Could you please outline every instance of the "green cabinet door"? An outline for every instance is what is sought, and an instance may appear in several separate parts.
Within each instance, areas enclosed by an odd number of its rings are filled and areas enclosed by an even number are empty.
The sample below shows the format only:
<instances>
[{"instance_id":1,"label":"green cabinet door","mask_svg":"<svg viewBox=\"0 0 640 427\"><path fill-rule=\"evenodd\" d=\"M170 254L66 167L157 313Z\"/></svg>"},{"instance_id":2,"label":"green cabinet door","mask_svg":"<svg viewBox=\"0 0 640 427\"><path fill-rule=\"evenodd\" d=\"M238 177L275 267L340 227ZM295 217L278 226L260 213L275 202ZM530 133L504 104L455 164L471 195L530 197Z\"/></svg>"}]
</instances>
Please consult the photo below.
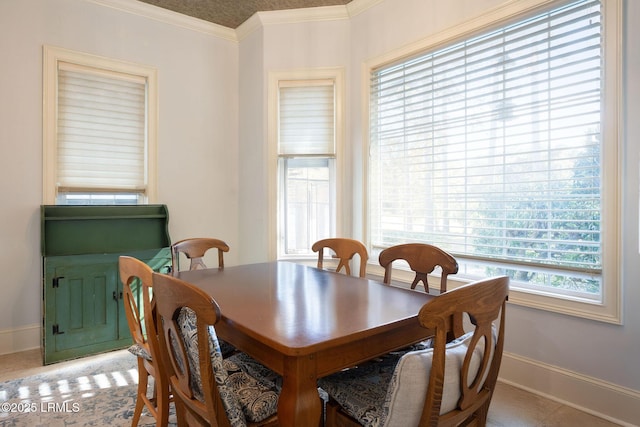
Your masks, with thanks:
<instances>
[{"instance_id":1,"label":"green cabinet door","mask_svg":"<svg viewBox=\"0 0 640 427\"><path fill-rule=\"evenodd\" d=\"M90 254L86 255L57 256L44 258L43 271L43 331L44 363L49 364L55 362L126 347L133 343L126 318L123 296L123 285L119 277L118 262L119 254ZM171 260L169 247L121 254L133 256L145 262L154 270L165 273L169 271ZM134 283L134 294L137 298L138 306L142 310L141 291L139 284Z\"/></svg>"},{"instance_id":2,"label":"green cabinet door","mask_svg":"<svg viewBox=\"0 0 640 427\"><path fill-rule=\"evenodd\" d=\"M55 351L62 351L83 346L93 346L103 342L112 341L118 338L118 311L119 297L117 285L117 272L114 264L97 264L84 266L65 266L55 268L52 275L51 290L52 298L48 299L54 303L56 308L50 307L53 312L51 318L52 330L50 331L54 344Z\"/></svg>"}]
</instances>

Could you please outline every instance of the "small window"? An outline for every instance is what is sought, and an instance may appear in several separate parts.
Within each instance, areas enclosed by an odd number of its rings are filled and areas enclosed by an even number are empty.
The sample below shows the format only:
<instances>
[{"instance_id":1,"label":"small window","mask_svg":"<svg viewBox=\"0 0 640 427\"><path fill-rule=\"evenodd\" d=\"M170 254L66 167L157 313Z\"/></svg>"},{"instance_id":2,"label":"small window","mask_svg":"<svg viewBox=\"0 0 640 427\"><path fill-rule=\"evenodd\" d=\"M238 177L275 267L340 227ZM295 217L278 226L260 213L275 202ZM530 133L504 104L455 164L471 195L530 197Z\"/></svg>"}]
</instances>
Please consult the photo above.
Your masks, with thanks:
<instances>
[{"instance_id":1,"label":"small window","mask_svg":"<svg viewBox=\"0 0 640 427\"><path fill-rule=\"evenodd\" d=\"M45 46L45 99L44 134L45 204L144 204L154 197L155 177L151 172L155 170L155 120L150 112L155 111L155 71L148 68Z\"/></svg>"},{"instance_id":2,"label":"small window","mask_svg":"<svg viewBox=\"0 0 640 427\"><path fill-rule=\"evenodd\" d=\"M270 234L278 258L304 258L312 255L311 246L317 240L334 236L341 230L337 219L340 206L339 182L340 178L340 150L342 130L342 113L343 69L325 69L269 73L269 152L274 166L270 171L270 193L274 195L275 203L269 207L273 220Z\"/></svg>"},{"instance_id":3,"label":"small window","mask_svg":"<svg viewBox=\"0 0 640 427\"><path fill-rule=\"evenodd\" d=\"M333 80L308 81L304 80L280 81L278 95L278 146L279 198L280 202L279 221L280 253L285 256L309 254L314 241L335 235L336 202L335 191L335 161L336 157L335 124L335 86Z\"/></svg>"}]
</instances>

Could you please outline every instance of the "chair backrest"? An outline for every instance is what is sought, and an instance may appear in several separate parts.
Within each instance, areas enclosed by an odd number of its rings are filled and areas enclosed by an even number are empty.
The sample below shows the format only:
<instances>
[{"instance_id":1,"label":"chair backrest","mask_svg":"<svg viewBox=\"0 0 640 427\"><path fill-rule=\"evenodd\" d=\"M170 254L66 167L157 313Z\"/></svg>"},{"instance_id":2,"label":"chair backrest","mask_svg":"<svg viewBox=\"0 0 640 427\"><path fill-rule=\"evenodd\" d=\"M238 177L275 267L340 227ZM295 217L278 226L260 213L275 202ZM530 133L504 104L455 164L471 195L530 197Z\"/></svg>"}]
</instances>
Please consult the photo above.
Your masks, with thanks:
<instances>
[{"instance_id":1,"label":"chair backrest","mask_svg":"<svg viewBox=\"0 0 640 427\"><path fill-rule=\"evenodd\" d=\"M211 355L212 350L210 346L209 327L214 325L220 320L221 314L219 307L215 300L205 292L190 284L171 276L154 273L153 284L156 303L156 323L160 325L159 336L162 357L167 370L175 400L179 426L187 420L204 425L230 426L217 386ZM190 355L184 340L180 318L185 309L191 309L195 315L198 354L197 359ZM192 373L199 373L200 381L191 381ZM201 390L195 390L195 384L200 384ZM219 358L221 364L222 357L220 353Z\"/></svg>"},{"instance_id":2,"label":"chair backrest","mask_svg":"<svg viewBox=\"0 0 640 427\"><path fill-rule=\"evenodd\" d=\"M366 266L368 259L368 253L366 247L360 242L354 239L342 238L329 238L315 242L312 246L312 250L318 253L318 260L317 267L323 269L323 258L324 248L329 248L335 253L335 257L339 259L339 263L336 269L338 273L343 267L346 274L351 276L350 262L357 253L360 259L360 263L359 276L364 278L366 275Z\"/></svg>"},{"instance_id":3,"label":"chair backrest","mask_svg":"<svg viewBox=\"0 0 640 427\"><path fill-rule=\"evenodd\" d=\"M145 348L155 361L155 357L154 350L158 351L158 345L153 314L155 303L150 293L150 289L152 285L152 278L153 270L145 263L133 257L127 256L119 256L119 270L120 278L123 284L123 298L126 317L133 340L137 344ZM141 311L137 303L138 299L142 301L143 306Z\"/></svg>"},{"instance_id":4,"label":"chair backrest","mask_svg":"<svg viewBox=\"0 0 640 427\"><path fill-rule=\"evenodd\" d=\"M432 272L436 266L440 266L442 271L440 285L440 293L446 292L447 286L447 275L458 273L458 264L454 257L445 251L437 247L428 244L414 243L408 244L402 244L390 247L382 251L379 256L379 263L385 270L384 283L391 284L391 279L392 265L395 260L404 260L408 263L410 268L415 272L415 277L411 285L413 290L421 280L427 293L429 292L428 279L428 274Z\"/></svg>"},{"instance_id":5,"label":"chair backrest","mask_svg":"<svg viewBox=\"0 0 640 427\"><path fill-rule=\"evenodd\" d=\"M497 379L503 352L505 324L505 311L509 288L509 277L501 276L472 283L445 293L425 304L419 312L419 320L422 326L435 332L432 365L420 425L459 425L462 420L467 420L471 417L477 417L480 421L485 420ZM466 312L474 327L460 369L458 385L460 389L460 396L456 408L440 416L445 380L445 361L447 357L447 343L455 329L455 318L461 318ZM446 369L456 369L457 364L447 364ZM496 333L494 329L495 322L499 322Z\"/></svg>"},{"instance_id":6,"label":"chair backrest","mask_svg":"<svg viewBox=\"0 0 640 427\"><path fill-rule=\"evenodd\" d=\"M223 268L224 264L223 253L229 251L229 246L222 240L211 238L189 238L177 242L171 245L172 261L172 271L180 271L179 264L180 253L184 253L190 261L190 270L195 270L199 268L207 268L203 260L205 253L210 249L214 248L218 250L218 268Z\"/></svg>"}]
</instances>

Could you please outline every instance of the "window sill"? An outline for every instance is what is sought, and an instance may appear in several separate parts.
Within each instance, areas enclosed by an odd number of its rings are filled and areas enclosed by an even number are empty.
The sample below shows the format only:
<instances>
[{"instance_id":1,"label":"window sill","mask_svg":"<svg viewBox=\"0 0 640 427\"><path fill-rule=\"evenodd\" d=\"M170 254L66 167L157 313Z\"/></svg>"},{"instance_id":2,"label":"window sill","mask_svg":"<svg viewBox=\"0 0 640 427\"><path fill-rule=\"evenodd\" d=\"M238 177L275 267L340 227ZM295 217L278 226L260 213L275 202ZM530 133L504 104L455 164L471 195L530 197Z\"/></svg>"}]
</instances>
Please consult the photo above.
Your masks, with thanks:
<instances>
[{"instance_id":1,"label":"window sill","mask_svg":"<svg viewBox=\"0 0 640 427\"><path fill-rule=\"evenodd\" d=\"M508 303L511 304L557 313L608 323L622 325L622 319L619 298L612 298L604 303L593 302L571 297L563 297L539 291L520 288L511 285ZM413 272L397 268L392 274L394 285L409 288L413 278ZM459 275L453 276L448 277L449 290L471 283L475 279ZM376 264L367 264L367 274L375 280L381 280L384 276L384 269ZM439 293L439 274L429 275L429 284L430 292L435 294Z\"/></svg>"},{"instance_id":2,"label":"window sill","mask_svg":"<svg viewBox=\"0 0 640 427\"><path fill-rule=\"evenodd\" d=\"M605 303L595 302L573 297L564 297L541 291L516 287L512 284L510 289L509 304L532 308L591 320L620 325L622 324L622 317L620 301L618 297L612 297L610 302L605 298ZM394 286L410 289L410 284L413 280L414 276L413 272L402 269L394 269L392 276ZM372 280L383 281L384 269L378 264L368 263L367 268L367 277ZM317 258L310 256L288 256L278 260L294 262L314 267L317 265ZM450 290L473 282L475 279L458 274L454 276L449 276L448 281ZM429 286L431 294L438 294L440 278L438 274L429 275ZM325 259L325 267L335 267L338 263L333 264L331 259Z\"/></svg>"}]
</instances>

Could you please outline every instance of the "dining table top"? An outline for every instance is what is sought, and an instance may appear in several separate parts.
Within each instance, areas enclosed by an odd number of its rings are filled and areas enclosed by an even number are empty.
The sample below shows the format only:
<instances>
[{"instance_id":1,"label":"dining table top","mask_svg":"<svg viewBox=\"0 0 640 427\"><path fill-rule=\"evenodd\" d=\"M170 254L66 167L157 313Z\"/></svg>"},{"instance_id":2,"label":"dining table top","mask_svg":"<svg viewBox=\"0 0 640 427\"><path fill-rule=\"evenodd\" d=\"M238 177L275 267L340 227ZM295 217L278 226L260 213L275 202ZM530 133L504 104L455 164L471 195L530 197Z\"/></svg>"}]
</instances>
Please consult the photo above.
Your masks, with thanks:
<instances>
[{"instance_id":1,"label":"dining table top","mask_svg":"<svg viewBox=\"0 0 640 427\"><path fill-rule=\"evenodd\" d=\"M293 262L276 261L227 267L223 269L209 269L178 272L174 275L207 291L216 301L220 307L223 319L232 323L234 327L284 353L291 355L310 354L356 337L360 338L381 333L399 322L414 319L417 323L417 314L421 307L435 296L420 292L386 285L380 282L323 270Z\"/></svg>"}]
</instances>

